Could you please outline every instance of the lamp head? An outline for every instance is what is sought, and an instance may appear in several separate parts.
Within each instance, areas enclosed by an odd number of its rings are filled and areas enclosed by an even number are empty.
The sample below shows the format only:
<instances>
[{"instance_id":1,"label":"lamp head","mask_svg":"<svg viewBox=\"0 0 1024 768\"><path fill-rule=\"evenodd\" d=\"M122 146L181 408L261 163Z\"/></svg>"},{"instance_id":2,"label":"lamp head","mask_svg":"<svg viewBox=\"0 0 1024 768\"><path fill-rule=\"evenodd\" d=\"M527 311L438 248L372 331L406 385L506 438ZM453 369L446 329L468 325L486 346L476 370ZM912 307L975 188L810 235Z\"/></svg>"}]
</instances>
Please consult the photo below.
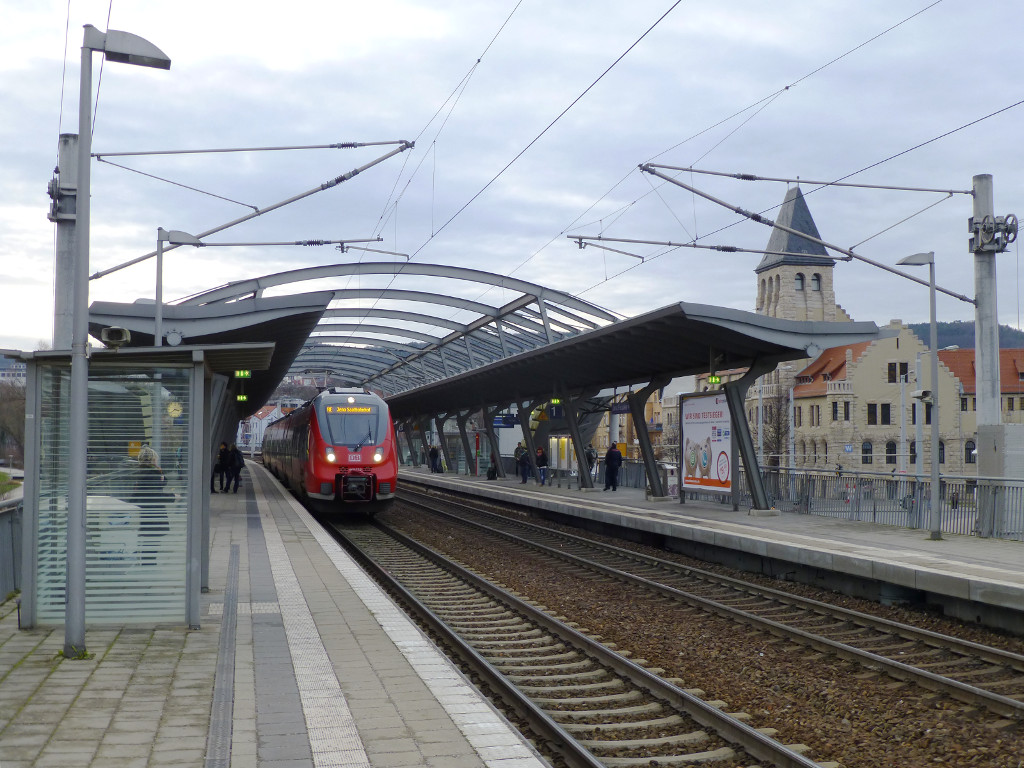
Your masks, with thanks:
<instances>
[{"instance_id":1,"label":"lamp head","mask_svg":"<svg viewBox=\"0 0 1024 768\"><path fill-rule=\"evenodd\" d=\"M917 266L934 264L934 251L930 252L923 252L904 257L897 262L898 265L904 265Z\"/></svg>"}]
</instances>

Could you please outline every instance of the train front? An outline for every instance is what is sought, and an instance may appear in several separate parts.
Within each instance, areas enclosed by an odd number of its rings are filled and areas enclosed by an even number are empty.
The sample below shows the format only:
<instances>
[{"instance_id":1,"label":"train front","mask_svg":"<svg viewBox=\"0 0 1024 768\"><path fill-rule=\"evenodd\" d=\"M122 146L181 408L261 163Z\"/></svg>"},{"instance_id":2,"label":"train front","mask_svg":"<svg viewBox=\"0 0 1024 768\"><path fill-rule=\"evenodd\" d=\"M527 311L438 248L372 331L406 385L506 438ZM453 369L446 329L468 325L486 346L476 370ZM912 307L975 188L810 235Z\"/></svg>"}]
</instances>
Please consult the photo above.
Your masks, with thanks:
<instances>
[{"instance_id":1,"label":"train front","mask_svg":"<svg viewBox=\"0 0 1024 768\"><path fill-rule=\"evenodd\" d=\"M310 497L345 504L368 504L373 511L391 501L395 497L397 476L397 459L394 429L386 403L376 395L360 392L339 394L324 393L314 401L314 417L317 429L312 430L306 491Z\"/></svg>"}]
</instances>

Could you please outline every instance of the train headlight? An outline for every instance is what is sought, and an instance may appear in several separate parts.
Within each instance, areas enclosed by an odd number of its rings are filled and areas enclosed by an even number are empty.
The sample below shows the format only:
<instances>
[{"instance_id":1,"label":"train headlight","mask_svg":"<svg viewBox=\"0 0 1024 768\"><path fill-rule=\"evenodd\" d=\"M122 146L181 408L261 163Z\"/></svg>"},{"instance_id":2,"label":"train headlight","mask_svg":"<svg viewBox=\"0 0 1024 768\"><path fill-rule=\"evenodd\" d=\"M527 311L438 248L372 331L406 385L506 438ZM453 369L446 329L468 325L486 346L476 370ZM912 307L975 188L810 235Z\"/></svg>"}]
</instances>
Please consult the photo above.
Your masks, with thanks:
<instances>
[{"instance_id":1,"label":"train headlight","mask_svg":"<svg viewBox=\"0 0 1024 768\"><path fill-rule=\"evenodd\" d=\"M333 449L328 449L326 455L327 461L332 463L336 461L336 456Z\"/></svg>"},{"instance_id":2,"label":"train headlight","mask_svg":"<svg viewBox=\"0 0 1024 768\"><path fill-rule=\"evenodd\" d=\"M381 462L383 458L383 454L380 450L376 450L373 457L375 463L376 462Z\"/></svg>"},{"instance_id":3,"label":"train headlight","mask_svg":"<svg viewBox=\"0 0 1024 768\"><path fill-rule=\"evenodd\" d=\"M349 396L347 399L347 401L350 405L351 404L355 403L355 399L353 396Z\"/></svg>"}]
</instances>

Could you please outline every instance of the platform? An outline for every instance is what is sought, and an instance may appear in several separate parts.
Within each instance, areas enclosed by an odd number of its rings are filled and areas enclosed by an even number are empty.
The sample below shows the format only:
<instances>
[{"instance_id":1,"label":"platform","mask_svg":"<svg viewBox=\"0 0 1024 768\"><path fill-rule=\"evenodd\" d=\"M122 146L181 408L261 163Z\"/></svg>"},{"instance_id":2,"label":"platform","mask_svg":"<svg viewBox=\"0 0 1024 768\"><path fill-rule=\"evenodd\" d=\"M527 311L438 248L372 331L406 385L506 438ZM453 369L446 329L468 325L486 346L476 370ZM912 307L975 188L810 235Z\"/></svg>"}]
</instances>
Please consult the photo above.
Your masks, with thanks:
<instances>
[{"instance_id":1,"label":"platform","mask_svg":"<svg viewBox=\"0 0 1024 768\"><path fill-rule=\"evenodd\" d=\"M621 528L638 540L668 545L675 551L774 576L812 583L868 598L898 601L921 599L940 606L950 615L1024 635L1024 542L943 533L942 540L930 540L928 531L879 525L852 517L838 518L796 513L761 513L745 509L733 511L731 504L647 499L642 489L618 487L618 491L580 490L575 482L541 486L532 480L523 485L517 476L490 481L480 477L430 473L426 468L401 467L399 478L472 493L488 498L530 506L549 513L584 519L590 527Z\"/></svg>"},{"instance_id":2,"label":"platform","mask_svg":"<svg viewBox=\"0 0 1024 768\"><path fill-rule=\"evenodd\" d=\"M444 768L541 768L546 764L344 552L258 464L249 463L239 492L211 496L211 589L203 596L202 628L191 631L182 626L87 628L88 660L59 659L64 640L63 628L19 630L14 600L0 606L0 766L4 768L85 767L122 768L172 766L215 768L386 768L401 766Z\"/></svg>"}]
</instances>

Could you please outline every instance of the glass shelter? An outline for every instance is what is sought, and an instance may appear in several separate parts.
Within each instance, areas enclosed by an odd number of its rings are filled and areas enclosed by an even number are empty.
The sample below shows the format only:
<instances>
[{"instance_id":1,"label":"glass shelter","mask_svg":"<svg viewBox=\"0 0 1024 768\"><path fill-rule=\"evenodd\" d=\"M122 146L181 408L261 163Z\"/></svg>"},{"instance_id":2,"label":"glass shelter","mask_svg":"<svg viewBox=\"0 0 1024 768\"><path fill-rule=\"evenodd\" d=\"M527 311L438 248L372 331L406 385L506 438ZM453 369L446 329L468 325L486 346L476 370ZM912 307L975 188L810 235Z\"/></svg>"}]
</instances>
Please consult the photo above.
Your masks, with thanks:
<instances>
[{"instance_id":1,"label":"glass shelter","mask_svg":"<svg viewBox=\"0 0 1024 768\"><path fill-rule=\"evenodd\" d=\"M234 410L227 374L235 367L259 368L266 365L274 345L247 344L234 346L92 350L89 365L87 446L69 445L71 367L68 352L28 352L26 403L26 468L21 619L23 626L48 626L64 624L66 605L69 477L67 457L75 450L87 451L85 530L85 613L87 625L178 623L199 626L199 597L207 577L211 424L231 420Z\"/></svg>"}]
</instances>

